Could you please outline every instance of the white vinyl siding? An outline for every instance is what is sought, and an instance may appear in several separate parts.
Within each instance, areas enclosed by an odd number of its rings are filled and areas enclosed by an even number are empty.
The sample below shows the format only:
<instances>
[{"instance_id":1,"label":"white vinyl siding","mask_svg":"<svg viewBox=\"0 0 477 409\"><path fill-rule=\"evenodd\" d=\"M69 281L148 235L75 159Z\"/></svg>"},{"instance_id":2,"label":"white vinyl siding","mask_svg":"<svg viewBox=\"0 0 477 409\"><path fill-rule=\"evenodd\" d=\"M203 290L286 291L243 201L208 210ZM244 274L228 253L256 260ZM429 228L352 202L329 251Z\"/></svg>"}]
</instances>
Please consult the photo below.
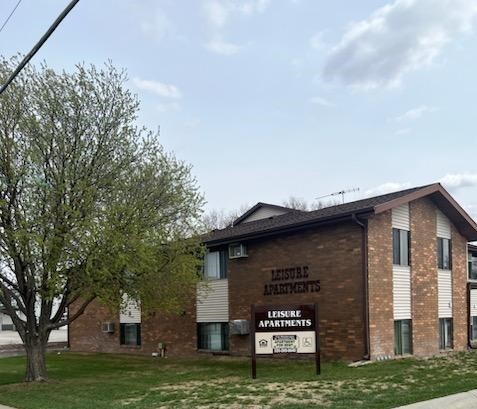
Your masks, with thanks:
<instances>
[{"instance_id":1,"label":"white vinyl siding","mask_svg":"<svg viewBox=\"0 0 477 409\"><path fill-rule=\"evenodd\" d=\"M439 318L452 318L452 271L448 270L438 270L438 310Z\"/></svg>"},{"instance_id":2,"label":"white vinyl siding","mask_svg":"<svg viewBox=\"0 0 477 409\"><path fill-rule=\"evenodd\" d=\"M287 212L285 210L281 210L274 208L265 206L258 209L242 221L242 223L244 223L258 220L280 215L284 214Z\"/></svg>"},{"instance_id":3,"label":"white vinyl siding","mask_svg":"<svg viewBox=\"0 0 477 409\"><path fill-rule=\"evenodd\" d=\"M451 225L449 220L441 211L437 209L436 211L437 227L437 237L451 240Z\"/></svg>"},{"instance_id":4,"label":"white vinyl siding","mask_svg":"<svg viewBox=\"0 0 477 409\"><path fill-rule=\"evenodd\" d=\"M470 315L473 316L477 316L477 289L471 289L470 302Z\"/></svg>"},{"instance_id":5,"label":"white vinyl siding","mask_svg":"<svg viewBox=\"0 0 477 409\"><path fill-rule=\"evenodd\" d=\"M392 227L397 229L410 231L409 203L404 205L396 207L392 209Z\"/></svg>"},{"instance_id":6,"label":"white vinyl siding","mask_svg":"<svg viewBox=\"0 0 477 409\"><path fill-rule=\"evenodd\" d=\"M411 319L411 291L410 266L393 266L393 308L394 320L404 320Z\"/></svg>"},{"instance_id":7,"label":"white vinyl siding","mask_svg":"<svg viewBox=\"0 0 477 409\"><path fill-rule=\"evenodd\" d=\"M197 289L197 322L201 323L220 322L229 322L229 302L228 279L223 279L221 280L216 280L205 283L199 283Z\"/></svg>"},{"instance_id":8,"label":"white vinyl siding","mask_svg":"<svg viewBox=\"0 0 477 409\"><path fill-rule=\"evenodd\" d=\"M393 308L394 320L408 320L412 319L411 306L411 288L410 267L407 265L393 265ZM404 231L410 231L410 224L409 203L405 204L392 209L392 228ZM408 246L404 246L407 247L402 251L406 251L407 256L406 259L409 260L409 254L407 254Z\"/></svg>"},{"instance_id":9,"label":"white vinyl siding","mask_svg":"<svg viewBox=\"0 0 477 409\"><path fill-rule=\"evenodd\" d=\"M121 307L120 314L120 323L137 324L141 323L141 311L140 307L136 301L131 299L125 294L123 296L123 303Z\"/></svg>"}]
</instances>

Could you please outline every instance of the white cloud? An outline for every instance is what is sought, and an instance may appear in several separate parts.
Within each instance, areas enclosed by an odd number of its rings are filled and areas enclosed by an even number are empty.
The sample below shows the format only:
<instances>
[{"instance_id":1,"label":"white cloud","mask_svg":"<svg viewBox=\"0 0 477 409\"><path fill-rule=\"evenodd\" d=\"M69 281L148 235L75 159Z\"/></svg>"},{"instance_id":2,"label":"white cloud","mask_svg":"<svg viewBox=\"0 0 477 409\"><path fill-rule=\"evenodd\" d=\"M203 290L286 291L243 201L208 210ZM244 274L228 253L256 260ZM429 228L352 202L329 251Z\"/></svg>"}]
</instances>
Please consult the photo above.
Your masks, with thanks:
<instances>
[{"instance_id":1,"label":"white cloud","mask_svg":"<svg viewBox=\"0 0 477 409\"><path fill-rule=\"evenodd\" d=\"M396 121L399 122L411 120L416 120L422 117L423 115L437 111L437 107L431 107L424 105L411 109L400 115L395 118Z\"/></svg>"},{"instance_id":2,"label":"white cloud","mask_svg":"<svg viewBox=\"0 0 477 409\"><path fill-rule=\"evenodd\" d=\"M385 183L365 191L365 196L368 197L376 196L385 194L401 190L407 189L411 187L410 183L406 182L407 183L387 182Z\"/></svg>"},{"instance_id":3,"label":"white cloud","mask_svg":"<svg viewBox=\"0 0 477 409\"><path fill-rule=\"evenodd\" d=\"M206 44L206 48L210 51L220 54L229 56L238 53L242 47L239 45L224 41L220 39L215 39Z\"/></svg>"},{"instance_id":4,"label":"white cloud","mask_svg":"<svg viewBox=\"0 0 477 409\"><path fill-rule=\"evenodd\" d=\"M170 84L166 84L158 81L148 80L141 79L136 77L133 80L134 85L139 89L149 92L153 93L162 97L176 99L181 99L182 95L179 89L174 85Z\"/></svg>"},{"instance_id":5,"label":"white cloud","mask_svg":"<svg viewBox=\"0 0 477 409\"><path fill-rule=\"evenodd\" d=\"M230 13L230 9L226 3L222 1L215 0L211 0L204 3L204 11L209 22L213 25L219 27L223 27L227 22Z\"/></svg>"},{"instance_id":6,"label":"white cloud","mask_svg":"<svg viewBox=\"0 0 477 409\"><path fill-rule=\"evenodd\" d=\"M161 41L170 34L173 30L173 26L168 18L161 9L157 8L153 12L143 17L140 26L142 32L157 41Z\"/></svg>"},{"instance_id":7,"label":"white cloud","mask_svg":"<svg viewBox=\"0 0 477 409\"><path fill-rule=\"evenodd\" d=\"M321 97L316 96L311 98L310 97L310 102L314 104L326 107L334 107L335 105L335 104Z\"/></svg>"},{"instance_id":8,"label":"white cloud","mask_svg":"<svg viewBox=\"0 0 477 409\"><path fill-rule=\"evenodd\" d=\"M239 6L239 10L244 14L248 15L257 14L265 12L271 3L271 0L251 0L253 1L243 2L239 2L241 3L236 2Z\"/></svg>"},{"instance_id":9,"label":"white cloud","mask_svg":"<svg viewBox=\"0 0 477 409\"><path fill-rule=\"evenodd\" d=\"M397 0L372 13L367 19L351 24L344 34L341 40L330 52L323 70L324 78L328 80L338 80L347 85L367 89L379 87L394 87L400 85L405 74L431 65L442 51L443 47L461 33L471 31L477 20L477 2L473 0Z\"/></svg>"},{"instance_id":10,"label":"white cloud","mask_svg":"<svg viewBox=\"0 0 477 409\"><path fill-rule=\"evenodd\" d=\"M225 26L236 16L244 16L246 17L264 13L271 4L271 0L206 0L202 3L205 16L212 29L212 40L207 43L206 47L209 51L228 56L235 54L240 51L243 47L228 41L223 40L223 31Z\"/></svg>"},{"instance_id":11,"label":"white cloud","mask_svg":"<svg viewBox=\"0 0 477 409\"><path fill-rule=\"evenodd\" d=\"M213 26L221 28L225 26L233 15L239 15L249 16L264 13L271 3L271 0L251 0L247 1L239 0L208 0L203 3L203 9L208 22Z\"/></svg>"},{"instance_id":12,"label":"white cloud","mask_svg":"<svg viewBox=\"0 0 477 409\"><path fill-rule=\"evenodd\" d=\"M477 187L477 173L463 173L461 174L448 174L441 178L440 182L445 188L453 191L457 190L461 188L472 187Z\"/></svg>"}]
</instances>

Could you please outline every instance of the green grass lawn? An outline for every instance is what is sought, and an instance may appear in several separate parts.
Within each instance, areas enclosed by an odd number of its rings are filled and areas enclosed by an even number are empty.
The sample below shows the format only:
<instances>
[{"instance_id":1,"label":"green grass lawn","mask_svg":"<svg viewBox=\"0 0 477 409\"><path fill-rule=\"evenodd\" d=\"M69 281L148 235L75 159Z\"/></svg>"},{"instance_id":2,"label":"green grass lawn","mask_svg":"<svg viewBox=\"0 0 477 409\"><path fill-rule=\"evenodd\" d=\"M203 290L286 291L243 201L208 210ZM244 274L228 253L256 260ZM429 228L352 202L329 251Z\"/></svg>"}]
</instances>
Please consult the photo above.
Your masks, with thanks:
<instances>
[{"instance_id":1,"label":"green grass lawn","mask_svg":"<svg viewBox=\"0 0 477 409\"><path fill-rule=\"evenodd\" d=\"M313 362L274 360L258 360L258 380L251 380L249 376L249 361L245 359L223 357L186 360L117 355L63 353L59 355L52 354L48 356L50 382L46 384L22 384L25 361L22 357L0 359L0 403L23 409L90 409L123 408L127 409L164 408L341 408L387 408L477 388L477 353L464 353L424 360L408 359L376 363L356 368L337 363L323 365L321 376L315 377Z\"/></svg>"}]
</instances>

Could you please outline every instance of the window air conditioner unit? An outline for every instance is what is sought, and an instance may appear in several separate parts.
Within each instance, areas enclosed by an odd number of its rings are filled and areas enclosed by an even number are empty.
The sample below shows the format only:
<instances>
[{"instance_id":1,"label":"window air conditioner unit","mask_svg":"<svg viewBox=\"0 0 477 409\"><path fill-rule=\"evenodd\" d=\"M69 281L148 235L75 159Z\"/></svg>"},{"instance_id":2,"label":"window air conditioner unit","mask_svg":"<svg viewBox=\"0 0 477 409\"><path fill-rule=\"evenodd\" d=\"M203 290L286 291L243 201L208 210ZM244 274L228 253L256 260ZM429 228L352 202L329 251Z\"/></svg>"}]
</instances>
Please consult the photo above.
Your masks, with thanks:
<instances>
[{"instance_id":1,"label":"window air conditioner unit","mask_svg":"<svg viewBox=\"0 0 477 409\"><path fill-rule=\"evenodd\" d=\"M114 333L115 329L115 324L110 322L107 322L102 324L102 332L105 333Z\"/></svg>"},{"instance_id":2,"label":"window air conditioner unit","mask_svg":"<svg viewBox=\"0 0 477 409\"><path fill-rule=\"evenodd\" d=\"M231 335L245 335L250 334L250 322L247 320L234 320L229 323L229 331Z\"/></svg>"},{"instance_id":3,"label":"window air conditioner unit","mask_svg":"<svg viewBox=\"0 0 477 409\"><path fill-rule=\"evenodd\" d=\"M247 257L247 250L245 244L241 243L235 243L237 244L233 244L229 245L229 258L231 259L238 258Z\"/></svg>"}]
</instances>

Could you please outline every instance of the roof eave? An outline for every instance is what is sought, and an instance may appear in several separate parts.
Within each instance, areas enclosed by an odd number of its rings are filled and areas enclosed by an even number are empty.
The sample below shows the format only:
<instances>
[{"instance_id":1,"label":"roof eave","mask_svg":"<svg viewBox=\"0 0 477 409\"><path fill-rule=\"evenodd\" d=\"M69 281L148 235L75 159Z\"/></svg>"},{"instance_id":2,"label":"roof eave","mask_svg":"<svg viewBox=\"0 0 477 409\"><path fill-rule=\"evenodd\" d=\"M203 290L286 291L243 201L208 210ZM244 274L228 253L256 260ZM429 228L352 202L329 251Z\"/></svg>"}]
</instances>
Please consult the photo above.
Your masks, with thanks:
<instances>
[{"instance_id":1,"label":"roof eave","mask_svg":"<svg viewBox=\"0 0 477 409\"><path fill-rule=\"evenodd\" d=\"M297 231L313 227L330 224L339 223L350 220L353 215L361 217L366 217L374 213L374 208L367 208L357 211L359 212L353 211L344 213L338 216L331 216L299 223L276 227L271 229L253 233L247 233L235 236L231 236L223 239L209 240L210 241L205 240L204 244L210 247L214 247L238 242L238 241L258 239L259 238L294 232Z\"/></svg>"}]
</instances>

